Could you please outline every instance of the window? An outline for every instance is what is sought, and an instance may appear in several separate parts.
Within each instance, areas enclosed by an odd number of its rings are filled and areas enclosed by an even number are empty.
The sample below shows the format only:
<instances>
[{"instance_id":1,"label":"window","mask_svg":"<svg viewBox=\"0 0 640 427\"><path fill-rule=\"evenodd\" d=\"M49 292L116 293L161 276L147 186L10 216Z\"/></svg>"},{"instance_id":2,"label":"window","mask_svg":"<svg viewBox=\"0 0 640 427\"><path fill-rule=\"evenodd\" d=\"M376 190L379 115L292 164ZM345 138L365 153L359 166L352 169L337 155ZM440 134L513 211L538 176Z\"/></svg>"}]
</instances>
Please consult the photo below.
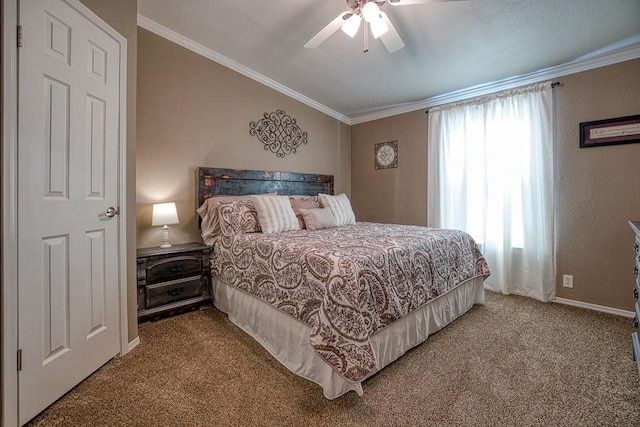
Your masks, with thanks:
<instances>
[{"instance_id":1,"label":"window","mask_svg":"<svg viewBox=\"0 0 640 427\"><path fill-rule=\"evenodd\" d=\"M429 226L461 229L471 234L481 247L492 272L485 284L492 290L529 296L545 301L555 297L555 284L553 234L553 181L552 92L550 82L531 87L467 102L435 108L429 111Z\"/></svg>"}]
</instances>

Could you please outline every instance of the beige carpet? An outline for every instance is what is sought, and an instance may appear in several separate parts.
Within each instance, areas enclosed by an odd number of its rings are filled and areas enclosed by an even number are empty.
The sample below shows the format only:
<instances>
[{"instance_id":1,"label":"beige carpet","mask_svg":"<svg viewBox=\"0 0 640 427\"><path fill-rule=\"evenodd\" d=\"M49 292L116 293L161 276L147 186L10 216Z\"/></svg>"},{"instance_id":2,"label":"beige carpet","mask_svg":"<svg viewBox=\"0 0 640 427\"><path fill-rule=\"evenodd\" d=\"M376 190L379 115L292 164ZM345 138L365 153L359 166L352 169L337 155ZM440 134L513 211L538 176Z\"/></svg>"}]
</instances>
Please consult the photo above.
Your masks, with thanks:
<instances>
[{"instance_id":1,"label":"beige carpet","mask_svg":"<svg viewBox=\"0 0 640 427\"><path fill-rule=\"evenodd\" d=\"M110 362L32 421L37 426L493 426L640 426L640 383L631 354L632 320L561 305L541 303L525 298L487 293L487 305L474 307L471 311L366 382L363 397L358 397L352 392L334 401L324 400L320 387L289 372L216 309L193 312L155 322L140 329L141 344L128 354Z\"/></svg>"}]
</instances>

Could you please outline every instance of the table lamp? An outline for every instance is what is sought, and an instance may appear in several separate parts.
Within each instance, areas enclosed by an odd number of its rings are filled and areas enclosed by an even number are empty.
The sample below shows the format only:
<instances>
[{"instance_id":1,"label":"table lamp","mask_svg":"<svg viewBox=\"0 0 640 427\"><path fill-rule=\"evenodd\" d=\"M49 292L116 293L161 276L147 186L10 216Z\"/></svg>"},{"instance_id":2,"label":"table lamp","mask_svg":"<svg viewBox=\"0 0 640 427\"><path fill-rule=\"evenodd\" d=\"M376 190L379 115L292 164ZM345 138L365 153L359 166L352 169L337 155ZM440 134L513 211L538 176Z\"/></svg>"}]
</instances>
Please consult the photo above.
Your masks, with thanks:
<instances>
[{"instance_id":1,"label":"table lamp","mask_svg":"<svg viewBox=\"0 0 640 427\"><path fill-rule=\"evenodd\" d=\"M173 202L166 203L153 204L152 222L152 226L158 226L162 225L163 235L162 242L160 246L162 248L168 248L172 246L169 240L169 229L168 225L173 224L178 224L179 220L175 203Z\"/></svg>"}]
</instances>

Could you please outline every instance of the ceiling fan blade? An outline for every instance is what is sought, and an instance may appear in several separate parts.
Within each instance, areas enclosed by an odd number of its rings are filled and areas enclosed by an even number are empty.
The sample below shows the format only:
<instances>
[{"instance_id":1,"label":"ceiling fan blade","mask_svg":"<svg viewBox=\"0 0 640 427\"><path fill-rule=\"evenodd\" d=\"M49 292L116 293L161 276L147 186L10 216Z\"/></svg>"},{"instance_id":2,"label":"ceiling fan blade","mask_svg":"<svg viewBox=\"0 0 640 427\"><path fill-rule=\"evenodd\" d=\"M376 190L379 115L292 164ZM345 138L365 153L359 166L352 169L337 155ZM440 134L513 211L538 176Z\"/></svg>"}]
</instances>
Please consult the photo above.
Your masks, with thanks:
<instances>
[{"instance_id":1,"label":"ceiling fan blade","mask_svg":"<svg viewBox=\"0 0 640 427\"><path fill-rule=\"evenodd\" d=\"M381 16L388 28L388 31L380 36L380 38L385 46L389 53L393 53L403 48L404 44L397 31L391 22L386 13L380 12Z\"/></svg>"},{"instance_id":2,"label":"ceiling fan blade","mask_svg":"<svg viewBox=\"0 0 640 427\"><path fill-rule=\"evenodd\" d=\"M440 2L459 1L467 1L465 0L387 0L387 3L391 4L393 6L400 6L418 4L423 4Z\"/></svg>"},{"instance_id":3,"label":"ceiling fan blade","mask_svg":"<svg viewBox=\"0 0 640 427\"><path fill-rule=\"evenodd\" d=\"M327 39L341 27L345 21L343 17L347 14L351 15L351 11L347 12L342 12L333 20L326 26L322 29L303 46L306 48L315 48L325 41Z\"/></svg>"}]
</instances>

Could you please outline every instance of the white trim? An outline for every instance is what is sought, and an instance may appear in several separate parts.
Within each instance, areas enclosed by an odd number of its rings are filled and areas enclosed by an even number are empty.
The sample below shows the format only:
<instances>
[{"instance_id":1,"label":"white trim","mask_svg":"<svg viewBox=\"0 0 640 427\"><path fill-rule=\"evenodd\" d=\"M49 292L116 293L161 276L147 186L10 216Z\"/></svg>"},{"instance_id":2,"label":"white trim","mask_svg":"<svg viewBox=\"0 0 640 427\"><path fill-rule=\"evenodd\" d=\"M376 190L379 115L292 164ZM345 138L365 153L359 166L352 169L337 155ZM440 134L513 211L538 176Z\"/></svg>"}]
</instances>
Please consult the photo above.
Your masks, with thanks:
<instances>
[{"instance_id":1,"label":"white trim","mask_svg":"<svg viewBox=\"0 0 640 427\"><path fill-rule=\"evenodd\" d=\"M639 37L630 40L631 44L625 47L607 51L603 50L583 57L575 61L562 65L541 70L535 72L490 83L475 86L437 96L431 97L421 101L399 105L371 113L350 118L353 125L397 115L422 109L426 109L440 105L488 95L494 93L565 76L639 58L640 58L640 42Z\"/></svg>"},{"instance_id":2,"label":"white trim","mask_svg":"<svg viewBox=\"0 0 640 427\"><path fill-rule=\"evenodd\" d=\"M128 47L126 38L113 29L116 36L112 35L120 44L120 81L119 150L119 160L120 160L118 177L119 181L118 207L119 211L119 242L118 246L119 260L119 283L120 343L120 354L124 355L130 351L128 340L128 263L127 220L128 216L127 193L127 83L128 76L127 71L127 55Z\"/></svg>"},{"instance_id":3,"label":"white trim","mask_svg":"<svg viewBox=\"0 0 640 427\"><path fill-rule=\"evenodd\" d=\"M349 125L351 121L348 117L338 112L267 77L217 52L173 31L142 15L138 14L137 24L141 27L196 53L258 82L302 103L330 116Z\"/></svg>"},{"instance_id":4,"label":"white trim","mask_svg":"<svg viewBox=\"0 0 640 427\"><path fill-rule=\"evenodd\" d=\"M578 58L572 62L523 75L517 76L448 93L431 97L420 101L377 108L375 112L362 112L361 115L346 116L232 60L192 40L173 31L138 13L137 22L139 26L198 54L220 64L269 87L349 125L354 125L453 102L469 99L569 75L635 59L640 58L640 35L635 36Z\"/></svg>"},{"instance_id":5,"label":"white trim","mask_svg":"<svg viewBox=\"0 0 640 427\"><path fill-rule=\"evenodd\" d=\"M611 314L628 318L634 318L635 315L634 312L610 307L589 303L568 299L556 297L551 302L578 307L600 312Z\"/></svg>"},{"instance_id":6,"label":"white trim","mask_svg":"<svg viewBox=\"0 0 640 427\"><path fill-rule=\"evenodd\" d=\"M17 87L17 40L16 33L18 14L18 0L4 0L2 3L3 51L2 65L3 69L2 88L2 121L3 125L2 144L2 259L2 319L0 323L2 327L2 400L1 408L2 426L18 426L18 375L16 363L18 344L18 290L17 286L18 275L17 202Z\"/></svg>"},{"instance_id":7,"label":"white trim","mask_svg":"<svg viewBox=\"0 0 640 427\"><path fill-rule=\"evenodd\" d=\"M140 344L140 339L137 335L135 339L128 343L127 348L127 353L131 351Z\"/></svg>"}]
</instances>

